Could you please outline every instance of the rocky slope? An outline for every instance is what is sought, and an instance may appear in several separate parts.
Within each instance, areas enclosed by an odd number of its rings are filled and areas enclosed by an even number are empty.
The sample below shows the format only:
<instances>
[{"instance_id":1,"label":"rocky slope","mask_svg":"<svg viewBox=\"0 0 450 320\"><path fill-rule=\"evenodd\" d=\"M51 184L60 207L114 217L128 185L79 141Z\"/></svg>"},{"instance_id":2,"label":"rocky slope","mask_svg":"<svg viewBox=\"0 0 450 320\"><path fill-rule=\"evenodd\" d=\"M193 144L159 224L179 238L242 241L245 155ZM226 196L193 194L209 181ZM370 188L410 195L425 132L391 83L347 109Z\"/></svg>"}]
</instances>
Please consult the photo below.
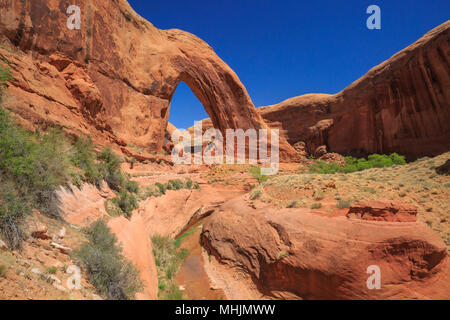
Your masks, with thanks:
<instances>
[{"instance_id":1,"label":"rocky slope","mask_svg":"<svg viewBox=\"0 0 450 320\"><path fill-rule=\"evenodd\" d=\"M449 58L450 20L429 32L417 41L381 64L373 68L364 76L336 95L322 94L309 94L289 99L278 104L257 109L269 126L280 129L292 145L300 141L305 142L308 153L314 155L318 147L325 146L329 152L363 155L374 153L389 153L396 152L412 158L428 155L436 155L450 150L450 63ZM210 119L202 121L205 130L211 127Z\"/></svg>"},{"instance_id":2,"label":"rocky slope","mask_svg":"<svg viewBox=\"0 0 450 320\"><path fill-rule=\"evenodd\" d=\"M99 144L111 142L121 145L133 144L158 153L163 145L169 115L170 101L180 81L184 81L201 101L216 127L222 130L229 128L267 128L265 122L257 112L245 88L235 73L216 55L211 47L196 36L180 30L160 30L136 14L126 1L78 1L81 12L81 30L69 30L66 25L68 17L66 1L33 1L7 0L0 3L0 58L9 62L14 80L10 84L5 103L27 126L33 127L40 123L60 125L73 134L92 134ZM280 143L281 157L287 159L295 158L295 152L283 138Z\"/></svg>"},{"instance_id":3,"label":"rocky slope","mask_svg":"<svg viewBox=\"0 0 450 320\"><path fill-rule=\"evenodd\" d=\"M228 298L259 298L263 297L285 299L447 299L450 291L449 283L450 267L445 245L442 240L423 224L416 222L414 208L393 202L375 203L373 210L370 203L365 204L366 211L362 218L356 215L334 215L308 209L278 209L267 206L256 206L245 196L232 200L221 207L221 211L204 224L202 242L210 255L214 256L221 265L225 265L229 268L212 275L213 279L228 279ZM367 284L368 266L377 265L381 271L381 289L369 290ZM242 281L248 281L247 292L242 293L239 288ZM381 210L388 221L378 221L376 217ZM349 212L358 211L356 207Z\"/></svg>"}]
</instances>

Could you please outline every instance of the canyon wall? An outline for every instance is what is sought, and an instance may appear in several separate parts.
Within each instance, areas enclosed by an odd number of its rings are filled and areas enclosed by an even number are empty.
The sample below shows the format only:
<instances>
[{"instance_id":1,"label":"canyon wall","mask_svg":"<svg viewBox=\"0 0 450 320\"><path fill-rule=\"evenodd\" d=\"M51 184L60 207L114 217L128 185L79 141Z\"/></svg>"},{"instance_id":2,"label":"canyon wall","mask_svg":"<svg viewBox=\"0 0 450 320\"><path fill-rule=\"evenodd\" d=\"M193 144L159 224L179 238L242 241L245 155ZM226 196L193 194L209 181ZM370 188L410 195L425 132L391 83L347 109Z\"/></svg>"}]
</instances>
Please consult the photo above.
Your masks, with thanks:
<instances>
[{"instance_id":1,"label":"canyon wall","mask_svg":"<svg viewBox=\"0 0 450 320\"><path fill-rule=\"evenodd\" d=\"M373 68L364 76L336 95L315 94L305 95L293 98L276 105L257 109L270 126L279 128L285 132L289 142L293 144L303 140L312 154L319 145L326 145L328 151L347 154L364 155L368 153L389 153L396 152L411 157L440 154L450 150L450 63L449 58L450 20L429 32L413 44L398 53L383 63Z\"/></svg>"},{"instance_id":2,"label":"canyon wall","mask_svg":"<svg viewBox=\"0 0 450 320\"><path fill-rule=\"evenodd\" d=\"M305 142L308 154L314 154L318 146L326 146L328 151L362 156L373 153L389 153L396 152L412 158L437 155L450 150L450 63L449 58L450 20L429 32L417 41L381 64L373 68L365 75L338 94L308 94L292 98L275 105L257 108L260 114L270 127L279 129L292 145L300 141ZM206 130L213 125L209 119L204 119L202 128Z\"/></svg>"},{"instance_id":3,"label":"canyon wall","mask_svg":"<svg viewBox=\"0 0 450 320\"><path fill-rule=\"evenodd\" d=\"M32 128L38 125L59 125L74 135L90 133L97 143L104 144L112 142L122 146L133 145L144 147L149 151L158 152L162 148L169 115L170 101L180 81L184 81L199 99L210 116L215 127L223 131L228 128L267 128L265 122L257 112L245 88L231 68L218 57L210 46L196 36L180 30L160 30L134 12L126 1L81 0L77 2L81 12L81 28L72 30L67 27L67 21L70 15L66 13L69 4L62 0L38 0L34 1L6 0L0 2L0 58L8 64L11 69L14 80L10 82L4 101L5 107L13 112L23 124ZM294 157L296 152L283 138L280 143L281 157L287 159Z\"/></svg>"}]
</instances>

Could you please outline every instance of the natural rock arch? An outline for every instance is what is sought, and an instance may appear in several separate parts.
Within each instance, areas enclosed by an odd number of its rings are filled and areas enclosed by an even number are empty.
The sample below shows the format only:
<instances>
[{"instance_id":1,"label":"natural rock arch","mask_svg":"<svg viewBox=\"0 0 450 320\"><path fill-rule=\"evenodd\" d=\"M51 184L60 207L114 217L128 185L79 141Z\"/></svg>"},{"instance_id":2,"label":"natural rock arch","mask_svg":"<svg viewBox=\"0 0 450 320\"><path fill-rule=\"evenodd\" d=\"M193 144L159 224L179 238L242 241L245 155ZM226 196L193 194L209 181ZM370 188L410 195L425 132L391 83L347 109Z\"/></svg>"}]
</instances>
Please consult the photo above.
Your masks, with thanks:
<instances>
[{"instance_id":1,"label":"natural rock arch","mask_svg":"<svg viewBox=\"0 0 450 320\"><path fill-rule=\"evenodd\" d=\"M56 103L51 112L63 126L74 127L74 121L66 121L67 115L59 117L61 104L73 111L78 127L70 129L98 130L123 144L135 144L156 152L162 149L168 118L170 101L180 81L184 81L198 98L211 118L215 127L223 131L228 128L254 129L269 128L255 108L245 88L231 68L218 57L210 46L196 36L180 30L160 30L136 14L126 1L81 0L77 2L81 12L81 30L71 30L67 28L66 1L31 1L9 0L9 4L0 8L0 30L3 37L26 53L32 52L33 59L50 63L45 68L56 68L51 84L62 83L48 92L38 86L28 88L19 87L28 92L34 92L41 97L48 97L47 102L42 104L43 110ZM296 151L281 137L280 142L280 159L293 159ZM38 109L42 107L34 101L33 106ZM41 72L41 68L36 68L36 73ZM18 61L16 68L21 69Z\"/></svg>"}]
</instances>

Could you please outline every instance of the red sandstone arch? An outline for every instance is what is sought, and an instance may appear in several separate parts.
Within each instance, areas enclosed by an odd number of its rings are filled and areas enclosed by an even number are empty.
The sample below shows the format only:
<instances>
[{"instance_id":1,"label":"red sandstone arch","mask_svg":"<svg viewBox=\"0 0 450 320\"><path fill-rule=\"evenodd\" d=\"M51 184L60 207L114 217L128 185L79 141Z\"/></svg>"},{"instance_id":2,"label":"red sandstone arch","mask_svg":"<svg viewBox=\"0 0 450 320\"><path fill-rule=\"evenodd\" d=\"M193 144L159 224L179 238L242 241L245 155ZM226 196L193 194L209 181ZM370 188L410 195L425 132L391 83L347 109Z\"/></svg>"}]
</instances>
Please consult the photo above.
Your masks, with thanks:
<instances>
[{"instance_id":1,"label":"red sandstone arch","mask_svg":"<svg viewBox=\"0 0 450 320\"><path fill-rule=\"evenodd\" d=\"M57 70L65 81L64 85L69 89L71 96L76 102L85 121L96 129L106 130L125 143L146 147L153 151L161 151L168 120L170 101L180 81L184 81L198 98L211 118L215 127L223 131L228 128L254 129L267 128L266 124L255 108L245 88L235 73L218 57L210 46L196 36L180 30L160 30L134 12L126 1L81 0L77 3L81 10L81 30L69 30L66 26L66 0L50 1L40 0L30 1L10 0L8 5L0 7L0 18L0 26L1 35L25 52L31 52L35 59L49 61ZM295 158L295 150L281 137L280 146L281 159ZM50 104L68 92L63 92L57 97L50 100Z\"/></svg>"}]
</instances>

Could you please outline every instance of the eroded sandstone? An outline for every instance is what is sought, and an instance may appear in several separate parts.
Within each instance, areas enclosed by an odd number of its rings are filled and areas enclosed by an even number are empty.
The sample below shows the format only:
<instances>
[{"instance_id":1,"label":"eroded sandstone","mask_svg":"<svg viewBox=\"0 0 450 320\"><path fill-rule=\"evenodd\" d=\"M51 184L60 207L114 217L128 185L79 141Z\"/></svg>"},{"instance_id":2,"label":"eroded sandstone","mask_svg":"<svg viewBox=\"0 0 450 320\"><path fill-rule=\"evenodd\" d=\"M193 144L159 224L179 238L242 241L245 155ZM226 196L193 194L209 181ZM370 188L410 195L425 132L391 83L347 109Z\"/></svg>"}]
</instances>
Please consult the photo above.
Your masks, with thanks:
<instances>
[{"instance_id":1,"label":"eroded sandstone","mask_svg":"<svg viewBox=\"0 0 450 320\"><path fill-rule=\"evenodd\" d=\"M449 281L449 264L445 245L442 240L423 224L416 222L393 222L352 219L342 216L328 216L324 213L311 213L309 209L279 209L268 207L254 210L245 196L229 202L222 207L222 212L211 217L204 225L202 236L202 242L207 251L221 263L238 272L244 272L256 289L250 298L258 298L262 295L273 298L292 299L447 299L450 292ZM368 277L367 268L372 265L379 266L381 271L381 290L369 290L366 284ZM240 298L239 292L233 292L233 298ZM247 292L244 297L249 298Z\"/></svg>"}]
</instances>

